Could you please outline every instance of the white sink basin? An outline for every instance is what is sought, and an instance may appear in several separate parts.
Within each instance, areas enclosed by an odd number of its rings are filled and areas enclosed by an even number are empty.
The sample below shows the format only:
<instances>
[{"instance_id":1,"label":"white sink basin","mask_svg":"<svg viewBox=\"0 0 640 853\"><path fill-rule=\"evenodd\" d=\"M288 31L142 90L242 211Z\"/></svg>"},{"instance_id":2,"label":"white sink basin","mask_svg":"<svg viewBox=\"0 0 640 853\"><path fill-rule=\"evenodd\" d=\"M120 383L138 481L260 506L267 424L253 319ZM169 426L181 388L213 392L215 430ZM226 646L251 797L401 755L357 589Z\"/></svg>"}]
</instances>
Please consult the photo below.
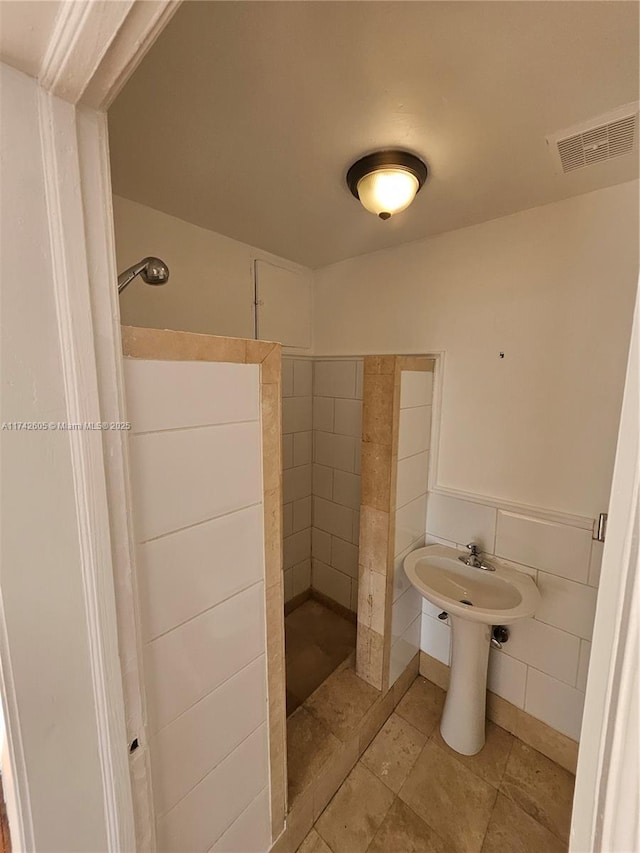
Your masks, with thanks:
<instances>
[{"instance_id":1,"label":"white sink basin","mask_svg":"<svg viewBox=\"0 0 640 853\"><path fill-rule=\"evenodd\" d=\"M496 570L492 572L467 566L458 559L463 553L444 546L432 545L413 551L405 559L404 566L408 579L424 597L451 615L490 625L505 625L533 615L540 600L540 594L532 579L527 575L491 560Z\"/></svg>"},{"instance_id":2,"label":"white sink basin","mask_svg":"<svg viewBox=\"0 0 640 853\"><path fill-rule=\"evenodd\" d=\"M540 601L539 591L529 576L491 559L490 564L496 568L493 572L465 565L457 558L467 556L464 552L438 545L429 545L411 553L404 559L404 570L410 582L425 598L448 614L451 622L452 640L450 681L440 727L444 741L461 754L474 755L484 747L485 738L486 685L492 626L510 624L533 615Z\"/></svg>"}]
</instances>

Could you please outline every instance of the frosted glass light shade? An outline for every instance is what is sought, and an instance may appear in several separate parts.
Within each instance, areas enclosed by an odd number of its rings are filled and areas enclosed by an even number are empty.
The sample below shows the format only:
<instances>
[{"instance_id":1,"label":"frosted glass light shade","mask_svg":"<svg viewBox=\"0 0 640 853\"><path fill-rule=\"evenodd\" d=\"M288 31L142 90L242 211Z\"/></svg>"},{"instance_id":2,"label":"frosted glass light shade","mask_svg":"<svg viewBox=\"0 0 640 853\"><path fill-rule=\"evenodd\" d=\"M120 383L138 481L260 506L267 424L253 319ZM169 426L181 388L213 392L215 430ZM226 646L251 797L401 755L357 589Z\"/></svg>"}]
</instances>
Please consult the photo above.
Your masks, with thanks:
<instances>
[{"instance_id":1,"label":"frosted glass light shade","mask_svg":"<svg viewBox=\"0 0 640 853\"><path fill-rule=\"evenodd\" d=\"M360 201L364 208L385 220L408 207L424 184L428 176L428 169L426 163L413 153L399 149L388 149L369 153L351 165L346 174L346 182L352 195Z\"/></svg>"},{"instance_id":2,"label":"frosted glass light shade","mask_svg":"<svg viewBox=\"0 0 640 853\"><path fill-rule=\"evenodd\" d=\"M363 206L369 211L384 219L407 208L412 202L419 188L419 183L416 177L408 171L400 168L383 168L369 173L360 179L357 185L358 196Z\"/></svg>"}]
</instances>

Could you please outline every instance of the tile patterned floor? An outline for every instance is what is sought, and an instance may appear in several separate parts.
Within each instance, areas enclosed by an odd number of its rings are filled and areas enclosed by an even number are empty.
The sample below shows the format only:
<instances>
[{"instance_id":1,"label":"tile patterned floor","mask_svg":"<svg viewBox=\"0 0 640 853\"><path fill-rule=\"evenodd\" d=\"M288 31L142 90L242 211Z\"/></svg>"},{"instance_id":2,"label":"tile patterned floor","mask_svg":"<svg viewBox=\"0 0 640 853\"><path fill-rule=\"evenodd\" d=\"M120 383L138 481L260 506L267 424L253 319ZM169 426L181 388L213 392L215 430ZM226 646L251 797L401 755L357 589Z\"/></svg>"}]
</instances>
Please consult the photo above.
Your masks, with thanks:
<instances>
[{"instance_id":1,"label":"tile patterned floor","mask_svg":"<svg viewBox=\"0 0 640 853\"><path fill-rule=\"evenodd\" d=\"M309 787L327 762L333 761L356 733L368 712L380 698L379 692L356 676L352 661L348 660L333 673L320 686L287 720L287 752L289 803L290 808L296 797Z\"/></svg>"},{"instance_id":2,"label":"tile patterned floor","mask_svg":"<svg viewBox=\"0 0 640 853\"><path fill-rule=\"evenodd\" d=\"M568 847L574 780L573 775L494 724L488 722L486 747L476 756L466 757L454 752L442 740L438 727L445 693L422 677L417 679L314 825L297 853L491 853L563 853Z\"/></svg>"},{"instance_id":3,"label":"tile patterned floor","mask_svg":"<svg viewBox=\"0 0 640 853\"><path fill-rule=\"evenodd\" d=\"M285 617L285 646L287 701L287 716L300 706L355 649L356 635L356 625L315 600L309 599Z\"/></svg>"}]
</instances>

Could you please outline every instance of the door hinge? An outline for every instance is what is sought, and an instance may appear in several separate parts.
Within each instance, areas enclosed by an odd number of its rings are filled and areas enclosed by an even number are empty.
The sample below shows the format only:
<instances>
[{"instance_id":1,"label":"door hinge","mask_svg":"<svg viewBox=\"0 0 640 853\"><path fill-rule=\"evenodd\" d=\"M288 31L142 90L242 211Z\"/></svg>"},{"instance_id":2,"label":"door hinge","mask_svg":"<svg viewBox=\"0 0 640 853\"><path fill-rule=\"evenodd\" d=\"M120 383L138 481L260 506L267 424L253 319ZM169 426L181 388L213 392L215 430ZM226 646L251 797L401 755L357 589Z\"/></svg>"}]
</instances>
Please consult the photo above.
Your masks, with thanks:
<instances>
[{"instance_id":1,"label":"door hinge","mask_svg":"<svg viewBox=\"0 0 640 853\"><path fill-rule=\"evenodd\" d=\"M606 529L607 527L608 513L600 513L598 518L594 522L592 539L600 542L605 542Z\"/></svg>"}]
</instances>

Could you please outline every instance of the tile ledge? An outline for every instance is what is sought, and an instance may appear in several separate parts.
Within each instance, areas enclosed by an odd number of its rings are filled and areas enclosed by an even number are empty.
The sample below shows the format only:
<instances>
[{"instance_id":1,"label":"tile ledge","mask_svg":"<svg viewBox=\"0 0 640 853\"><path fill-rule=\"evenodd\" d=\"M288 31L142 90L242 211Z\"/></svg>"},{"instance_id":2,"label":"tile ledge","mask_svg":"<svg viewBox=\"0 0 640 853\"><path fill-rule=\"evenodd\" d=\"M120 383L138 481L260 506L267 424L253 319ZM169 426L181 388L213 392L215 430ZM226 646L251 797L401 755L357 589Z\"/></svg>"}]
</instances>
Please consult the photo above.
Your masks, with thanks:
<instances>
[{"instance_id":1,"label":"tile ledge","mask_svg":"<svg viewBox=\"0 0 640 853\"><path fill-rule=\"evenodd\" d=\"M436 495L481 505L501 511L517 514L543 521L574 527L592 532L594 519L521 503L498 499L488 496L456 490L437 485L429 490L429 495Z\"/></svg>"}]
</instances>

